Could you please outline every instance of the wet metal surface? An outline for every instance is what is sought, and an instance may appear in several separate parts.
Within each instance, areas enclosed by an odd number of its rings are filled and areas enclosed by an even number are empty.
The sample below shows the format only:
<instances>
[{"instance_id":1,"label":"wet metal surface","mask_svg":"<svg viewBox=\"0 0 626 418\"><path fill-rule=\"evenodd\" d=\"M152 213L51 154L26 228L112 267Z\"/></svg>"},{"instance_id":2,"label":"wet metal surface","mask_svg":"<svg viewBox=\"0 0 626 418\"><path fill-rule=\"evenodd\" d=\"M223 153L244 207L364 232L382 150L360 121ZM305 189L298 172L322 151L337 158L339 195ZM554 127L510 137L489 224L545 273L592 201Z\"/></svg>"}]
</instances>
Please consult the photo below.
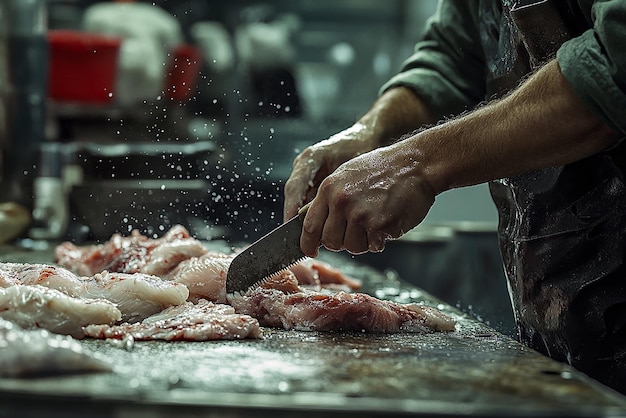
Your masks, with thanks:
<instances>
[{"instance_id":1,"label":"wet metal surface","mask_svg":"<svg viewBox=\"0 0 626 418\"><path fill-rule=\"evenodd\" d=\"M410 415L447 416L612 416L626 414L625 398L588 379L573 369L544 357L441 303L422 291L367 267L347 264L343 258L340 265L348 273L364 280L366 292L383 298L429 304L458 317L457 331L450 333L380 335L285 331L264 328L264 339L256 340L191 343L179 342L137 342L129 346L96 340L83 340L84 346L112 363L116 371L106 374L28 379L0 379L0 417L20 411L20 416L48 416L51 407L67 416L132 416L140 412L143 416L345 416ZM14 251L0 255L2 261L50 262L50 250ZM328 261L333 262L333 254L326 254Z\"/></svg>"}]
</instances>

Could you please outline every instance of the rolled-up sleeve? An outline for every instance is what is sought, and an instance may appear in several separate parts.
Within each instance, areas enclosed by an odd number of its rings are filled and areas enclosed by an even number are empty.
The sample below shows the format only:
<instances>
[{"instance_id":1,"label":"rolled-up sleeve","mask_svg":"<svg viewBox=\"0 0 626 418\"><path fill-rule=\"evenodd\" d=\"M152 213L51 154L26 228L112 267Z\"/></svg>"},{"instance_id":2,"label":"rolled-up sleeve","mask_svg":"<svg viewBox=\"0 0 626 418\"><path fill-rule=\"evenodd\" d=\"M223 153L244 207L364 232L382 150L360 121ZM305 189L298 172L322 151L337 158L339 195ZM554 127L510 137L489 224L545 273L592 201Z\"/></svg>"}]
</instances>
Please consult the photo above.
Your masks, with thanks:
<instances>
[{"instance_id":1,"label":"rolled-up sleeve","mask_svg":"<svg viewBox=\"0 0 626 418\"><path fill-rule=\"evenodd\" d=\"M429 21L423 40L416 45L413 55L404 62L400 72L382 86L381 93L393 87L402 86L410 88L428 105L431 112L439 118L455 115L472 108L485 98L485 65L477 27L478 13L476 9L477 2L470 2L466 0L441 0L438 6L437 12Z\"/></svg>"},{"instance_id":2,"label":"rolled-up sleeve","mask_svg":"<svg viewBox=\"0 0 626 418\"><path fill-rule=\"evenodd\" d=\"M557 53L557 58L563 74L579 97L588 105L590 109L614 129L626 135L626 0L611 0L609 1L596 1L592 7L592 15L593 27L579 36L568 41L561 46Z\"/></svg>"}]
</instances>

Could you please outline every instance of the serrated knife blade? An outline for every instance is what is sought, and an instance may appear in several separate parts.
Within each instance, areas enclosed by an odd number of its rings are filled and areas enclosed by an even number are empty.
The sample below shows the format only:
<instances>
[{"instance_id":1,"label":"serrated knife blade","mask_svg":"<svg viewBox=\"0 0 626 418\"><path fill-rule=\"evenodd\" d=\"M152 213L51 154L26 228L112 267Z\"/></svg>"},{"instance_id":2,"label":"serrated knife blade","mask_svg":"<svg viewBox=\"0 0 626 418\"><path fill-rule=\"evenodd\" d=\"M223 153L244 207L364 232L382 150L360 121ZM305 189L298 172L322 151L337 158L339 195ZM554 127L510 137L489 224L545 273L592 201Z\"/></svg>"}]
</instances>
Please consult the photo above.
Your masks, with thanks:
<instances>
[{"instance_id":1,"label":"serrated knife blade","mask_svg":"<svg viewBox=\"0 0 626 418\"><path fill-rule=\"evenodd\" d=\"M275 274L302 260L306 257L300 249L300 239L303 221L309 206L308 204L299 210L298 215L270 232L240 252L232 261L227 272L226 285L226 293L243 292Z\"/></svg>"}]
</instances>

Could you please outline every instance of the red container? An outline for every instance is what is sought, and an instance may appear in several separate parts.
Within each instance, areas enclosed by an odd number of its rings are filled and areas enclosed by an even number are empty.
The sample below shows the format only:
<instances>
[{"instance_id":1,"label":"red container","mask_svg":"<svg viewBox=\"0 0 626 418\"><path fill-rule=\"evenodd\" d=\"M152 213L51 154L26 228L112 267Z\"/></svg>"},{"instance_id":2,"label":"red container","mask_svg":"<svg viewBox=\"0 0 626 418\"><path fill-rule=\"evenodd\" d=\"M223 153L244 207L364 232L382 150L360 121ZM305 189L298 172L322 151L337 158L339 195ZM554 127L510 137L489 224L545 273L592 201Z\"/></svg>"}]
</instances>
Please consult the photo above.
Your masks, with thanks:
<instances>
[{"instance_id":1,"label":"red container","mask_svg":"<svg viewBox=\"0 0 626 418\"><path fill-rule=\"evenodd\" d=\"M165 93L168 98L179 101L187 99L195 92L199 70L201 63L201 55L198 49L191 45L187 44L182 44L175 48L172 54L172 58L165 77Z\"/></svg>"},{"instance_id":2,"label":"red container","mask_svg":"<svg viewBox=\"0 0 626 418\"><path fill-rule=\"evenodd\" d=\"M66 102L107 103L113 101L114 97L119 51L122 39L79 31L65 30L52 30L47 33L49 48L48 89L48 97L57 101Z\"/></svg>"}]
</instances>

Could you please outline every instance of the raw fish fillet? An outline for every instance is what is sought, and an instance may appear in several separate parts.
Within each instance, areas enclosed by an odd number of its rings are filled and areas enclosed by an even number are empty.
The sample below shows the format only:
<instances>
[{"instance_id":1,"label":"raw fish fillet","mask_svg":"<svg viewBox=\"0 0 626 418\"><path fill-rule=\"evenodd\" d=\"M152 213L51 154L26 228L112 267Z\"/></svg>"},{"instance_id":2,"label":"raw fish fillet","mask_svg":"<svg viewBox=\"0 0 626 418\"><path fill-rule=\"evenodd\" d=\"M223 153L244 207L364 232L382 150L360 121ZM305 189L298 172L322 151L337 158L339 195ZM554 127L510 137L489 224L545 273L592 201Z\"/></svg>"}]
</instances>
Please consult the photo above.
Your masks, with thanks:
<instances>
[{"instance_id":1,"label":"raw fish fillet","mask_svg":"<svg viewBox=\"0 0 626 418\"><path fill-rule=\"evenodd\" d=\"M79 342L68 336L54 335L45 330L25 330L13 323L0 318L0 377L25 377L47 375L55 375L94 372L109 372L113 370L109 364L99 359L84 349Z\"/></svg>"},{"instance_id":2,"label":"raw fish fillet","mask_svg":"<svg viewBox=\"0 0 626 418\"><path fill-rule=\"evenodd\" d=\"M105 299L115 304L122 314L122 320L126 322L137 322L172 305L179 305L187 299L189 292L185 286L178 283L164 281L157 277L140 273L132 274L102 272L89 277L79 277L66 269L50 265L40 264L0 263L0 271L9 272L17 277L20 283L30 285L39 285L60 291L70 296L92 299L97 298Z\"/></svg>"},{"instance_id":3,"label":"raw fish fillet","mask_svg":"<svg viewBox=\"0 0 626 418\"><path fill-rule=\"evenodd\" d=\"M261 338L261 330L257 320L247 315L237 314L231 306L222 304L217 304L201 299L196 305L189 301L182 305L171 307L146 319L140 323L111 326L103 325L90 325L85 328L85 332L89 337L124 339L130 336L135 340L200 341L215 340L227 340L251 338Z\"/></svg>"},{"instance_id":4,"label":"raw fish fillet","mask_svg":"<svg viewBox=\"0 0 626 418\"><path fill-rule=\"evenodd\" d=\"M217 253L208 253L200 257L194 257L181 262L170 274L166 279L185 285L189 290L190 298L195 299L202 298L219 303L226 303L226 279L227 271L233 257Z\"/></svg>"},{"instance_id":5,"label":"raw fish fillet","mask_svg":"<svg viewBox=\"0 0 626 418\"><path fill-rule=\"evenodd\" d=\"M112 302L102 299L84 299L71 297L57 290L37 285L16 285L5 289L0 289L0 317L9 320L26 329L42 328L57 334L71 335L76 338L84 337L82 327L91 324L113 324L121 319L121 313Z\"/></svg>"},{"instance_id":6,"label":"raw fish fillet","mask_svg":"<svg viewBox=\"0 0 626 418\"><path fill-rule=\"evenodd\" d=\"M160 276L165 275L182 261L191 257L198 257L208 252L201 242L191 237L189 233L184 227L178 225L171 228L162 238L152 239L133 231L129 237L124 237L120 234L114 234L111 239L104 244L80 247L68 242L60 244L55 250L55 263L69 269L79 275L88 276L104 271L127 273L142 273Z\"/></svg>"},{"instance_id":7,"label":"raw fish fillet","mask_svg":"<svg viewBox=\"0 0 626 418\"><path fill-rule=\"evenodd\" d=\"M155 276L138 273L133 274L117 273L110 273L106 271L87 280L86 292L85 296L96 297L103 297L115 303L122 312L122 321L129 322L139 321L170 306L182 304L188 299L189 291L185 286L178 283L164 281Z\"/></svg>"},{"instance_id":8,"label":"raw fish fillet","mask_svg":"<svg viewBox=\"0 0 626 418\"><path fill-rule=\"evenodd\" d=\"M258 319L261 325L289 329L325 331L357 331L383 333L409 332L451 331L455 329L455 320L433 308L414 304L403 304L378 299L364 293L347 293L342 291L335 293L324 293L300 288L292 273L286 272L272 279L243 295L237 293L228 295L229 302L237 312L248 314Z\"/></svg>"}]
</instances>

